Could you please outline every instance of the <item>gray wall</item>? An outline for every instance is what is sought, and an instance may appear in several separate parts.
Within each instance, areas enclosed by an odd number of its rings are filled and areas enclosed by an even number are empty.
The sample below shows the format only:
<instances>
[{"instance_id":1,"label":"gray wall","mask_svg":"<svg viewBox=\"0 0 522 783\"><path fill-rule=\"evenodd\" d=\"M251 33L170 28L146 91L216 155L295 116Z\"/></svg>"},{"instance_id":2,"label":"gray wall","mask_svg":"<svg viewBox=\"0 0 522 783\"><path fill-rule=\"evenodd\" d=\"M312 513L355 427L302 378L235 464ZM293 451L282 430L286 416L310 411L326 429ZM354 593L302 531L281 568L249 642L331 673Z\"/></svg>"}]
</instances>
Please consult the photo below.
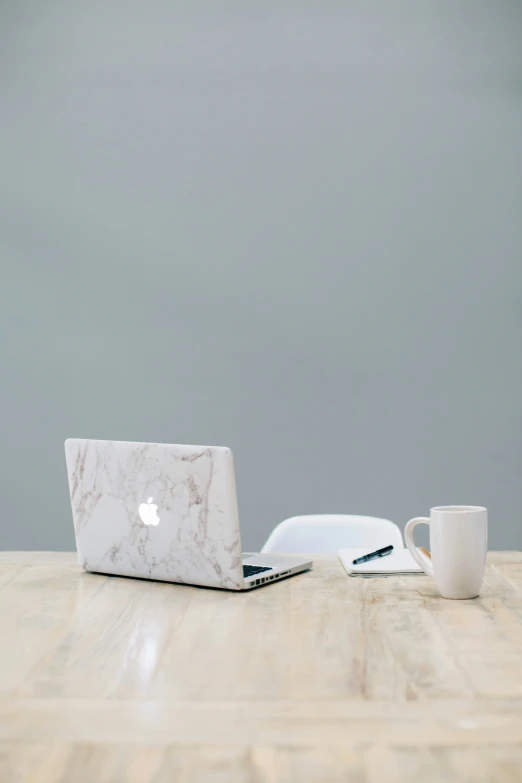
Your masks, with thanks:
<instances>
[{"instance_id":1,"label":"gray wall","mask_svg":"<svg viewBox=\"0 0 522 783\"><path fill-rule=\"evenodd\" d=\"M2 0L0 7L0 236L2 275L1 494L0 548L67 549L74 548L62 444L67 436L230 445L234 449L245 548L259 547L273 526L288 515L310 512L358 512L389 517L401 523L437 503L475 503L489 506L492 548L522 548L522 148L522 5L518 2L302 3L93 0L87 2Z\"/></svg>"}]
</instances>

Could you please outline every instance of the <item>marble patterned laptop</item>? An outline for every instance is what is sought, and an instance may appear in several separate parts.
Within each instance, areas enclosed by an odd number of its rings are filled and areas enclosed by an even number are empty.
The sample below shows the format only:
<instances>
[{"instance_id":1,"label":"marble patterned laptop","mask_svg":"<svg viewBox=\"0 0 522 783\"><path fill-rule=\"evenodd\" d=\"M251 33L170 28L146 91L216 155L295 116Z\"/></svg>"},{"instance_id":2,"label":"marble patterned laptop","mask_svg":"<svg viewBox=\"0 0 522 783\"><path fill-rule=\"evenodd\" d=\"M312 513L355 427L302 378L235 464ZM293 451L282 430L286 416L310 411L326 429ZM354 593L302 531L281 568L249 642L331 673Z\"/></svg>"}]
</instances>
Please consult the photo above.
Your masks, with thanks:
<instances>
[{"instance_id":1,"label":"marble patterned laptop","mask_svg":"<svg viewBox=\"0 0 522 783\"><path fill-rule=\"evenodd\" d=\"M79 563L87 571L161 580L236 590L251 588L306 569L312 565L301 558L253 555L245 560L242 555L232 453L229 448L79 439L67 439L65 449L73 518ZM257 572L263 572L263 576L256 579Z\"/></svg>"}]
</instances>

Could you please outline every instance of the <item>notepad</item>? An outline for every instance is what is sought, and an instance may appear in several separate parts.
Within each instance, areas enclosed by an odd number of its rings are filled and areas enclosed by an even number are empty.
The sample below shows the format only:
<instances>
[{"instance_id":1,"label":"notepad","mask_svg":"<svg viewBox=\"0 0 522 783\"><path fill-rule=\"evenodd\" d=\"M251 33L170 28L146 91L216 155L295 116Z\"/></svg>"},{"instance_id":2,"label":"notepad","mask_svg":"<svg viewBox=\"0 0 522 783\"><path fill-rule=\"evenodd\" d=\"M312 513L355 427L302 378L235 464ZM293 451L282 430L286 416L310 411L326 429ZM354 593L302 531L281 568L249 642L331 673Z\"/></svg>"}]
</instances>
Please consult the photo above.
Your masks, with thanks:
<instances>
[{"instance_id":1,"label":"notepad","mask_svg":"<svg viewBox=\"0 0 522 783\"><path fill-rule=\"evenodd\" d=\"M353 560L369 553L367 549L343 549L338 552L340 559L348 574L353 577L379 577L413 575L423 574L424 572L415 561L407 548L402 549L396 549L389 555L357 565L353 565Z\"/></svg>"}]
</instances>

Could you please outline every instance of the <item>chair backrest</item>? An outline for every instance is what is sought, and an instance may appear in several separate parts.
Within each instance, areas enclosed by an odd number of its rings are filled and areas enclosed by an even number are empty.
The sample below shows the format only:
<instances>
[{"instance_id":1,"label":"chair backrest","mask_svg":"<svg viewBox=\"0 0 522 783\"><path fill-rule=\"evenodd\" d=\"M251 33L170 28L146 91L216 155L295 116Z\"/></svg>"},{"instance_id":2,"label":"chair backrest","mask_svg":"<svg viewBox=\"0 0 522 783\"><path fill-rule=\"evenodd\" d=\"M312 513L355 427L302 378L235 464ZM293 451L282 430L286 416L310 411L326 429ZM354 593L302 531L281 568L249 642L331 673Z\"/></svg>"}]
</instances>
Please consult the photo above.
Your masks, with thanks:
<instances>
[{"instance_id":1,"label":"chair backrest","mask_svg":"<svg viewBox=\"0 0 522 783\"><path fill-rule=\"evenodd\" d=\"M398 526L389 520L366 516L325 514L327 515L309 515L290 518L282 522L273 530L261 551L265 553L332 553L341 548L367 548L371 551L391 544L400 548L404 546L401 532Z\"/></svg>"}]
</instances>

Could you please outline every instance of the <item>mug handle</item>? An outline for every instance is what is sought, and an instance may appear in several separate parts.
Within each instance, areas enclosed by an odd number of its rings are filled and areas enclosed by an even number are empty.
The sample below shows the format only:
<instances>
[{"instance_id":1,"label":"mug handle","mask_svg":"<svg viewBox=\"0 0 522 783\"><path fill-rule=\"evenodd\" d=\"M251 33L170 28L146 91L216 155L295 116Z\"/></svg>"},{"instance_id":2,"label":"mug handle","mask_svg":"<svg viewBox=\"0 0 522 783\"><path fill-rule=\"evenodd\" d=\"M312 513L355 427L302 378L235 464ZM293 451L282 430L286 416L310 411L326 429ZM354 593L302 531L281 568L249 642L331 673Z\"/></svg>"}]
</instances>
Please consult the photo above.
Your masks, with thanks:
<instances>
[{"instance_id":1,"label":"mug handle","mask_svg":"<svg viewBox=\"0 0 522 783\"><path fill-rule=\"evenodd\" d=\"M405 542L413 558L424 571L428 575L434 579L434 573L432 563L430 559L416 547L413 537L413 533L414 529L417 524L430 524L430 519L426 517L419 517L410 520L405 526L404 535Z\"/></svg>"}]
</instances>

